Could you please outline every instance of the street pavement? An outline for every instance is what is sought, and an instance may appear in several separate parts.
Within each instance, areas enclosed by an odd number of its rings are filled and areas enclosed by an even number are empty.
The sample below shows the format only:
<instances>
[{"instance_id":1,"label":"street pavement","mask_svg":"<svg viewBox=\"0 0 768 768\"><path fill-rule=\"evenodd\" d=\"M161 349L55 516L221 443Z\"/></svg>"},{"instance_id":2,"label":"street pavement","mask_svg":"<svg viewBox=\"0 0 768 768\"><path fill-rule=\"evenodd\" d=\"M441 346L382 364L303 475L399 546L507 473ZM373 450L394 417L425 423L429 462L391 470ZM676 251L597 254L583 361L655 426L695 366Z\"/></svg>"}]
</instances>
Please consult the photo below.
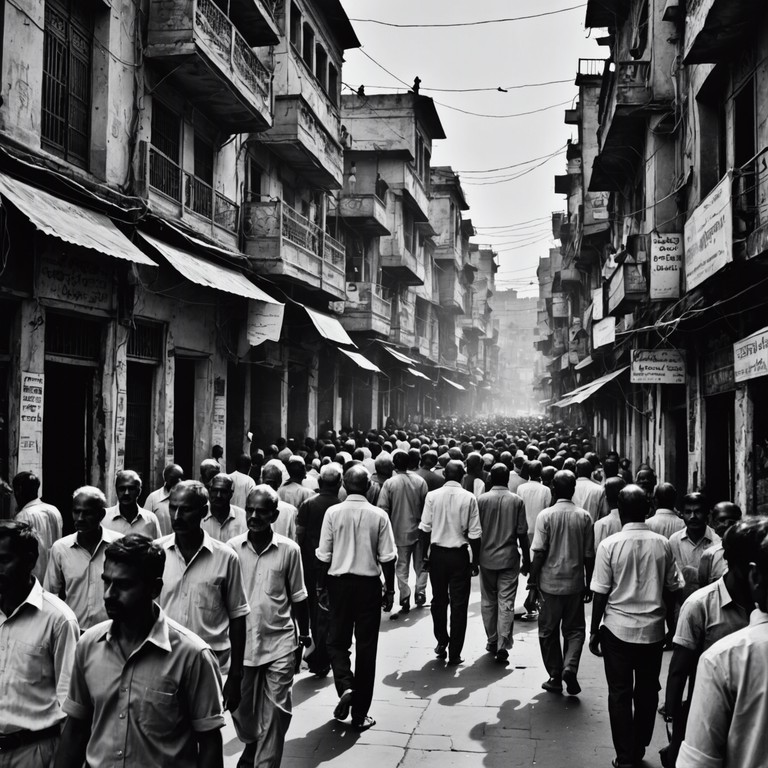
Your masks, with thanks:
<instances>
[{"instance_id":1,"label":"street pavement","mask_svg":"<svg viewBox=\"0 0 768 768\"><path fill-rule=\"evenodd\" d=\"M607 689L601 660L591 655L585 645L579 677L584 692L578 697L551 695L540 688L547 676L540 659L536 624L515 622L515 643L506 666L498 663L485 650L478 580L474 578L463 666L448 667L433 656L434 644L429 607L411 610L410 614L395 621L383 614L378 654L377 682L370 714L378 724L361 735L331 717L337 698L331 675L321 680L303 670L296 678L293 690L294 711L281 768L516 768L528 765L549 768L609 767L614 756L607 710ZM225 768L234 768L242 748L229 721L224 731ZM658 749L666 742L665 727L660 717L643 766L659 766ZM665 652L662 685L671 654Z\"/></svg>"}]
</instances>

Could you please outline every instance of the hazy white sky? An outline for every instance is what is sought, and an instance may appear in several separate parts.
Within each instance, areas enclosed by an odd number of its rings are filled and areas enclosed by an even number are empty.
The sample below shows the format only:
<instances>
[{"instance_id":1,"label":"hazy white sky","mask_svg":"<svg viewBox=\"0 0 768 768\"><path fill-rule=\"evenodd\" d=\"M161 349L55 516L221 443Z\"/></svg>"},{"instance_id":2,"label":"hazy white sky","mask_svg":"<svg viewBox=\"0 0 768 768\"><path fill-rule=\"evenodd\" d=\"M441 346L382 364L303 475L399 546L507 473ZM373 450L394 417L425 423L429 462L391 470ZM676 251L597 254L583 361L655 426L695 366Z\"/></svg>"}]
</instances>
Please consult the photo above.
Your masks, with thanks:
<instances>
[{"instance_id":1,"label":"hazy white sky","mask_svg":"<svg viewBox=\"0 0 768 768\"><path fill-rule=\"evenodd\" d=\"M448 0L342 0L364 49L347 51L342 80L355 88L364 83L368 93L407 89L367 58L363 51L409 85L418 74L423 94L434 98L448 139L434 143L432 165L450 165L460 174L470 207L469 214L479 233L474 242L494 245L499 253L498 288L516 288L524 295L536 295L535 272L538 260L552 244L550 214L565 208L564 197L553 194L554 175L565 173L564 146L568 138L577 138L574 127L563 124L564 111L578 94L574 82L579 58L605 58L605 52L584 29L585 5L569 11L535 19L466 27L409 29L388 27L354 19L374 19L401 24L434 24L525 16L576 6L580 0L480 0L459 2ZM498 92L458 93L432 91L428 88L448 89L504 87L568 79L563 83ZM553 107L530 115L504 119L470 116L446 106L484 114L507 115ZM547 162L545 157L563 147L563 153ZM521 164L506 171L479 172ZM531 171L513 180L498 182L526 171Z\"/></svg>"}]
</instances>

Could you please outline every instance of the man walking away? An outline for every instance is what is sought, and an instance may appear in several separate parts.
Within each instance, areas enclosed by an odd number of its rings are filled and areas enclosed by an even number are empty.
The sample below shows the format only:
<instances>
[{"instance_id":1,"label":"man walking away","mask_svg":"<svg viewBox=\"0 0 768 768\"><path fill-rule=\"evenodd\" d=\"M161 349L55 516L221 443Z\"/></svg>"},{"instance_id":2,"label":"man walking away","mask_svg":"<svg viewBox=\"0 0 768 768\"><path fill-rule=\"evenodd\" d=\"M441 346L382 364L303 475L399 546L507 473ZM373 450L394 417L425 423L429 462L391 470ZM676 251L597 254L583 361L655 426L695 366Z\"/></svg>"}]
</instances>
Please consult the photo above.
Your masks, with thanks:
<instances>
[{"instance_id":1,"label":"man walking away","mask_svg":"<svg viewBox=\"0 0 768 768\"><path fill-rule=\"evenodd\" d=\"M247 453L243 453L236 460L235 465L235 469L229 476L232 481L233 492L231 503L237 507L244 509L246 501L248 496L256 486L256 482L250 475L253 464L251 456Z\"/></svg>"},{"instance_id":2,"label":"man walking away","mask_svg":"<svg viewBox=\"0 0 768 768\"><path fill-rule=\"evenodd\" d=\"M664 482L657 485L654 491L654 497L656 512L647 521L648 529L665 536L668 540L675 533L685 528L685 524L675 510L677 495L676 489L672 484Z\"/></svg>"},{"instance_id":3,"label":"man walking away","mask_svg":"<svg viewBox=\"0 0 768 768\"><path fill-rule=\"evenodd\" d=\"M608 705L613 741L617 755L612 764L616 768L632 768L641 762L652 737L657 705L664 636L665 602L669 611L673 591L680 589L670 544L664 537L649 530L645 522L649 507L648 495L639 486L629 485L620 492L618 501L623 530L604 540L599 548L591 585L595 597L589 647L594 655L603 656L608 690Z\"/></svg>"},{"instance_id":4,"label":"man walking away","mask_svg":"<svg viewBox=\"0 0 768 768\"><path fill-rule=\"evenodd\" d=\"M556 500L554 505L542 511L538 517L532 546L533 556L530 577L539 590L541 605L538 619L541 654L550 679L541 685L544 690L561 694L564 681L568 695L576 695L582 691L577 678L580 659L585 639L585 625L584 604L592 601L588 586L594 566L594 534L591 516L587 511L576 506L572 500L577 480L571 471L562 470L555 475L553 486Z\"/></svg>"},{"instance_id":5,"label":"man walking away","mask_svg":"<svg viewBox=\"0 0 768 768\"><path fill-rule=\"evenodd\" d=\"M573 501L575 505L588 511L594 524L600 517L607 515L610 511L605 499L605 492L602 485L593 481L591 477L593 469L592 463L586 457L576 461L576 486L573 496Z\"/></svg>"},{"instance_id":6,"label":"man walking away","mask_svg":"<svg viewBox=\"0 0 768 768\"><path fill-rule=\"evenodd\" d=\"M530 567L528 528L525 506L521 498L508 490L509 470L505 464L497 463L491 469L492 489L478 498L479 515L482 532L479 557L481 592L481 611L487 639L486 649L502 662L507 660L513 643L514 612L519 574L528 575ZM521 568L518 544L522 553L523 562Z\"/></svg>"},{"instance_id":7,"label":"man walking away","mask_svg":"<svg viewBox=\"0 0 768 768\"><path fill-rule=\"evenodd\" d=\"M163 471L163 486L149 494L144 504L144 508L155 514L158 520L161 536L172 534L172 529L169 508L170 493L174 486L183 479L183 469L177 464L168 464Z\"/></svg>"},{"instance_id":8,"label":"man walking away","mask_svg":"<svg viewBox=\"0 0 768 768\"><path fill-rule=\"evenodd\" d=\"M620 492L626 485L625 481L619 477L611 477L606 480L604 485L606 502L610 509L610 513L607 516L600 519L594 524L595 550L599 547L600 542L621 530L621 522L618 507L618 497Z\"/></svg>"},{"instance_id":9,"label":"man walking away","mask_svg":"<svg viewBox=\"0 0 768 768\"><path fill-rule=\"evenodd\" d=\"M362 464L351 466L344 474L344 485L348 494L345 501L328 509L323 520L319 545L316 551L318 563L317 582L318 602L330 610L330 627L328 645L339 702L334 711L334 717L344 721L352 710L352 727L362 732L376 723L368 714L373 695L381 609L388 613L393 606L396 550L390 519L383 510L370 504L365 497L370 483L370 475ZM355 638L356 656L354 673L351 668L350 655L353 633ZM386 592L382 602L380 567L384 575Z\"/></svg>"},{"instance_id":10,"label":"man walking away","mask_svg":"<svg viewBox=\"0 0 768 768\"><path fill-rule=\"evenodd\" d=\"M461 654L466 634L467 615L472 576L479 573L479 553L481 530L477 500L473 492L461 488L464 472L462 461L452 460L446 464L445 473L446 482L442 488L428 493L420 526L423 550L432 588L431 611L436 642L435 655L440 659L448 658L448 665L462 664ZM450 602L450 634L448 630L448 608Z\"/></svg>"},{"instance_id":11,"label":"man walking away","mask_svg":"<svg viewBox=\"0 0 768 768\"><path fill-rule=\"evenodd\" d=\"M410 610L410 602L411 590L409 585L410 565L412 560L416 573L415 596L415 606L420 607L426 603L426 588L428 577L423 570L423 557L418 529L428 488L425 480L415 473L408 471L409 459L407 452L397 450L391 455L396 473L383 484L378 500L378 506L389 515L393 530L397 549L397 559L396 572L399 594L400 613L407 614ZM394 614L390 618L395 619L400 614Z\"/></svg>"}]
</instances>

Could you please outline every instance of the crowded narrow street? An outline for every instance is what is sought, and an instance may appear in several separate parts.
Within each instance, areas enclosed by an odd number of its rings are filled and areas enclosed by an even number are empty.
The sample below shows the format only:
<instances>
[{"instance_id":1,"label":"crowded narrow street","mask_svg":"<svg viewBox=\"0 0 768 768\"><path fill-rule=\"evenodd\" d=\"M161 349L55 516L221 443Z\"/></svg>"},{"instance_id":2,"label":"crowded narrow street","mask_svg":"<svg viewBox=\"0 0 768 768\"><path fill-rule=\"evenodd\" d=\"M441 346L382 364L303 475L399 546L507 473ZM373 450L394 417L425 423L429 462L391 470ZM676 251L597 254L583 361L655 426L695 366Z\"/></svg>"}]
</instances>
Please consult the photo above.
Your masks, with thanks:
<instances>
[{"instance_id":1,"label":"crowded narrow street","mask_svg":"<svg viewBox=\"0 0 768 768\"><path fill-rule=\"evenodd\" d=\"M371 713L377 718L377 726L360 734L331 716L337 699L331 675L322 680L303 670L294 682L294 716L288 732L282 764L283 768L437 768L519 768L537 765L543 768L579 768L594 765L610 765L613 749L607 707L607 689L602 661L584 650L579 674L584 692L577 697L547 693L540 688L546 674L541 661L536 623L515 622L515 642L507 664L501 664L484 651L486 640L480 615L480 592L475 579L470 602L464 664L454 669L433 656L434 639L428 606L394 621L382 613L375 691ZM235 768L242 749L229 720L224 730L225 768ZM645 766L657 765L658 750L667 740L660 717ZM665 654L662 680L666 675L670 654ZM518 614L522 613L523 593L518 599Z\"/></svg>"}]
</instances>

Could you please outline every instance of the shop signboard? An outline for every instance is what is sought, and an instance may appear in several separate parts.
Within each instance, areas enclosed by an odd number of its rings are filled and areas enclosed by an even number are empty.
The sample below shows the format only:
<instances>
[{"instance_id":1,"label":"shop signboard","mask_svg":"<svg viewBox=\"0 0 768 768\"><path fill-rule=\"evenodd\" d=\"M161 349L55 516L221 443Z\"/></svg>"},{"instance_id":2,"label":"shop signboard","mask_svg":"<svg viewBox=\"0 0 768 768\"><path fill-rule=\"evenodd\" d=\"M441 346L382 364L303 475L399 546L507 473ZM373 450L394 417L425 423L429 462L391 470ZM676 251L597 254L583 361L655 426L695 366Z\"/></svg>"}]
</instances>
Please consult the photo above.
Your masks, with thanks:
<instances>
[{"instance_id":1,"label":"shop signboard","mask_svg":"<svg viewBox=\"0 0 768 768\"><path fill-rule=\"evenodd\" d=\"M734 362L734 379L737 383L768 375L768 327L763 329L733 344Z\"/></svg>"},{"instance_id":2,"label":"shop signboard","mask_svg":"<svg viewBox=\"0 0 768 768\"><path fill-rule=\"evenodd\" d=\"M654 350L632 350L631 357L631 384L685 384L686 380L685 359L684 354L678 350L664 349Z\"/></svg>"},{"instance_id":3,"label":"shop signboard","mask_svg":"<svg viewBox=\"0 0 768 768\"><path fill-rule=\"evenodd\" d=\"M616 317L607 317L593 325L592 331L593 335L593 350L603 346L610 345L615 343L616 321Z\"/></svg>"},{"instance_id":4,"label":"shop signboard","mask_svg":"<svg viewBox=\"0 0 768 768\"><path fill-rule=\"evenodd\" d=\"M650 300L668 300L680 298L680 271L683 255L683 233L666 234L652 233L651 238L651 255L649 268L650 280Z\"/></svg>"}]
</instances>

